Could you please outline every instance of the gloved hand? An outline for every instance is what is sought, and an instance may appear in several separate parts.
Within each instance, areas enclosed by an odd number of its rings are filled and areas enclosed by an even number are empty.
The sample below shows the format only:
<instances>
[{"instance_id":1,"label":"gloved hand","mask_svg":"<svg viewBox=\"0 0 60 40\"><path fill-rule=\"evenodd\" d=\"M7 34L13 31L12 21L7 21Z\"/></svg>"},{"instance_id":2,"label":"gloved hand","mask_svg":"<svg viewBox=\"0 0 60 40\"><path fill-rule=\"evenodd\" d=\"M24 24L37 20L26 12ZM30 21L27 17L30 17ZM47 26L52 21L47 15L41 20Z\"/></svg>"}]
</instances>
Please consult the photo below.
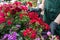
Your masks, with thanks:
<instances>
[{"instance_id":1,"label":"gloved hand","mask_svg":"<svg viewBox=\"0 0 60 40\"><path fill-rule=\"evenodd\" d=\"M42 4L40 4L39 7L40 8L43 10L44 10L44 5Z\"/></svg>"}]
</instances>

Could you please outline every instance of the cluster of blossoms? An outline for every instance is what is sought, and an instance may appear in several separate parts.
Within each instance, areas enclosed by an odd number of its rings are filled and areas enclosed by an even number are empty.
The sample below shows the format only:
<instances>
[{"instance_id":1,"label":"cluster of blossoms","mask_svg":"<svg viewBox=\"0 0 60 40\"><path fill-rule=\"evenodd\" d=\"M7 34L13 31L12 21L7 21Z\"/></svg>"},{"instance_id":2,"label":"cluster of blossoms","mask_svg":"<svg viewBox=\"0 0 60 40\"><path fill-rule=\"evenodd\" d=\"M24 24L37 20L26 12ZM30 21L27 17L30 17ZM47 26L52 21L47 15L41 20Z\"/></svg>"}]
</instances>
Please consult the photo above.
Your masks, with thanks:
<instances>
[{"instance_id":1,"label":"cluster of blossoms","mask_svg":"<svg viewBox=\"0 0 60 40\"><path fill-rule=\"evenodd\" d=\"M18 33L14 32L11 34L5 34L2 40L13 40L17 40L17 34ZM7 39L7 38L8 38L9 39Z\"/></svg>"},{"instance_id":2,"label":"cluster of blossoms","mask_svg":"<svg viewBox=\"0 0 60 40\"><path fill-rule=\"evenodd\" d=\"M0 24L6 21L5 17L3 16L5 16L4 13L0 12Z\"/></svg>"},{"instance_id":3,"label":"cluster of blossoms","mask_svg":"<svg viewBox=\"0 0 60 40\"><path fill-rule=\"evenodd\" d=\"M36 23L41 26L41 25L45 28L43 29L49 30L50 29L48 24L47 24L39 17L38 13L34 12L28 12L28 14L24 13L25 14L20 14L20 19L24 18L22 17L25 16L29 17L30 21L29 19L29 24L33 24Z\"/></svg>"},{"instance_id":4,"label":"cluster of blossoms","mask_svg":"<svg viewBox=\"0 0 60 40\"><path fill-rule=\"evenodd\" d=\"M39 19L38 13L34 12L29 12L31 13L28 13L31 20L30 21L31 24L35 23L39 23L38 24L43 26L43 28L44 26L46 30L49 30L50 29L48 24L46 24L40 17Z\"/></svg>"},{"instance_id":5,"label":"cluster of blossoms","mask_svg":"<svg viewBox=\"0 0 60 40\"><path fill-rule=\"evenodd\" d=\"M24 30L23 35L26 37L27 36L34 39L35 37L36 39L36 31L31 28L26 28L26 30Z\"/></svg>"},{"instance_id":6,"label":"cluster of blossoms","mask_svg":"<svg viewBox=\"0 0 60 40\"><path fill-rule=\"evenodd\" d=\"M25 4L24 6L22 2L14 2L13 4L9 3L10 4L4 4L0 6L0 34L2 34L0 38L2 38L2 40L21 40L20 37L21 35L22 39L22 40L35 40L33 39L38 40L39 39L40 40L41 38L41 32L44 30L48 30L46 31L50 30L49 25L44 22L39 16L37 12L35 12L27 11L30 9L28 8L29 6L32 7L32 3L30 2L26 2L26 6ZM49 37L51 35L49 31L48 33L46 33ZM18 38L17 35L17 34L19 34ZM26 38L27 38L28 39L26 39Z\"/></svg>"},{"instance_id":7,"label":"cluster of blossoms","mask_svg":"<svg viewBox=\"0 0 60 40\"><path fill-rule=\"evenodd\" d=\"M22 11L20 10L25 10L23 11L28 10L28 7L24 5L23 6L21 2L15 2L12 4L4 4L0 6L0 24L4 23L5 21L6 23L6 17L9 17L9 15L14 15L18 12ZM8 19L8 23L10 26L11 22L10 19ZM26 3L29 4L30 4L30 2ZM9 13L10 13L11 14L9 14Z\"/></svg>"}]
</instances>

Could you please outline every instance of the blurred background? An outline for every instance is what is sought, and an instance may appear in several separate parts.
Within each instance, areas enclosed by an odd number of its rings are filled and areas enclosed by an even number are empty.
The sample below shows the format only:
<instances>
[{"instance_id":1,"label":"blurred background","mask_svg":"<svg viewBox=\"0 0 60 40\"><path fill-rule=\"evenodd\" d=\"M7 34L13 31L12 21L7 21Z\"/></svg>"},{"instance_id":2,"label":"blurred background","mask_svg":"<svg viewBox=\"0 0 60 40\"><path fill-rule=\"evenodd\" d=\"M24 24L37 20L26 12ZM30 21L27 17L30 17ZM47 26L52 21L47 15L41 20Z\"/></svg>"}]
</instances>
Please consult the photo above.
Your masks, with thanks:
<instances>
[{"instance_id":1,"label":"blurred background","mask_svg":"<svg viewBox=\"0 0 60 40\"><path fill-rule=\"evenodd\" d=\"M6 2L4 3L8 2L9 4L10 1L14 1L12 2L16 1L20 1L24 3L29 1L32 2L34 8L35 6L36 8L38 2L39 4L43 1L41 0L0 0L0 4L2 2Z\"/></svg>"}]
</instances>

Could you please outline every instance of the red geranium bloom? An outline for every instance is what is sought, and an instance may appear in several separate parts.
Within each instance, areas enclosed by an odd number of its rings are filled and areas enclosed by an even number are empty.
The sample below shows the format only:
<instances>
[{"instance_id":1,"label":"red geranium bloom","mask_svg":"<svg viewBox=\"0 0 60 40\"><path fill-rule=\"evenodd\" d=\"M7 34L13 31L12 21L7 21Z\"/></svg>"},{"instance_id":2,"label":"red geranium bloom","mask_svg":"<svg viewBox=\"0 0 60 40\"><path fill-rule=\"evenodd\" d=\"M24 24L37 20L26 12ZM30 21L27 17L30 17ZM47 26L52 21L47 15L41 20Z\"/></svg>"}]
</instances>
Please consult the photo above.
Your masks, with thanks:
<instances>
[{"instance_id":1,"label":"red geranium bloom","mask_svg":"<svg viewBox=\"0 0 60 40\"><path fill-rule=\"evenodd\" d=\"M18 15L20 16L20 20L21 18L22 20L23 14Z\"/></svg>"},{"instance_id":2,"label":"red geranium bloom","mask_svg":"<svg viewBox=\"0 0 60 40\"><path fill-rule=\"evenodd\" d=\"M27 36L27 32L26 29L23 33L24 36Z\"/></svg>"},{"instance_id":3,"label":"red geranium bloom","mask_svg":"<svg viewBox=\"0 0 60 40\"><path fill-rule=\"evenodd\" d=\"M0 24L6 21L6 19L4 17L0 17Z\"/></svg>"},{"instance_id":4,"label":"red geranium bloom","mask_svg":"<svg viewBox=\"0 0 60 40\"><path fill-rule=\"evenodd\" d=\"M32 19L31 19L29 23L32 24L36 22L38 20Z\"/></svg>"},{"instance_id":5,"label":"red geranium bloom","mask_svg":"<svg viewBox=\"0 0 60 40\"><path fill-rule=\"evenodd\" d=\"M32 34L31 37L32 39L36 38L36 34Z\"/></svg>"},{"instance_id":6,"label":"red geranium bloom","mask_svg":"<svg viewBox=\"0 0 60 40\"><path fill-rule=\"evenodd\" d=\"M23 16L28 16L28 14L22 13L19 15L20 17L21 20Z\"/></svg>"},{"instance_id":7,"label":"red geranium bloom","mask_svg":"<svg viewBox=\"0 0 60 40\"><path fill-rule=\"evenodd\" d=\"M0 6L0 12L2 10L2 6Z\"/></svg>"},{"instance_id":8,"label":"red geranium bloom","mask_svg":"<svg viewBox=\"0 0 60 40\"><path fill-rule=\"evenodd\" d=\"M28 5L32 7L32 3L31 2L27 2L27 5L30 4Z\"/></svg>"},{"instance_id":9,"label":"red geranium bloom","mask_svg":"<svg viewBox=\"0 0 60 40\"><path fill-rule=\"evenodd\" d=\"M29 12L28 14L30 18L33 18L34 12Z\"/></svg>"},{"instance_id":10,"label":"red geranium bloom","mask_svg":"<svg viewBox=\"0 0 60 40\"><path fill-rule=\"evenodd\" d=\"M38 23L41 25L45 24L44 23L42 19L41 18L37 18Z\"/></svg>"},{"instance_id":11,"label":"red geranium bloom","mask_svg":"<svg viewBox=\"0 0 60 40\"><path fill-rule=\"evenodd\" d=\"M0 12L0 17L4 17L6 15L2 12Z\"/></svg>"},{"instance_id":12,"label":"red geranium bloom","mask_svg":"<svg viewBox=\"0 0 60 40\"><path fill-rule=\"evenodd\" d=\"M31 28L27 28L23 33L24 36L27 36L33 39L36 37L36 31Z\"/></svg>"},{"instance_id":13,"label":"red geranium bloom","mask_svg":"<svg viewBox=\"0 0 60 40\"><path fill-rule=\"evenodd\" d=\"M14 9L13 8L10 12L10 14L15 15L16 14L16 10Z\"/></svg>"},{"instance_id":14,"label":"red geranium bloom","mask_svg":"<svg viewBox=\"0 0 60 40\"><path fill-rule=\"evenodd\" d=\"M27 11L28 9L29 8L23 5L21 7L22 10Z\"/></svg>"},{"instance_id":15,"label":"red geranium bloom","mask_svg":"<svg viewBox=\"0 0 60 40\"><path fill-rule=\"evenodd\" d=\"M20 12L21 10L21 8L17 7L15 8L16 12Z\"/></svg>"},{"instance_id":16,"label":"red geranium bloom","mask_svg":"<svg viewBox=\"0 0 60 40\"><path fill-rule=\"evenodd\" d=\"M48 24L44 23L44 26L47 31L48 29L49 31L50 27Z\"/></svg>"},{"instance_id":17,"label":"red geranium bloom","mask_svg":"<svg viewBox=\"0 0 60 40\"><path fill-rule=\"evenodd\" d=\"M40 18L38 16L38 13L36 12L34 12L34 16L35 20L36 18Z\"/></svg>"},{"instance_id":18,"label":"red geranium bloom","mask_svg":"<svg viewBox=\"0 0 60 40\"><path fill-rule=\"evenodd\" d=\"M7 6L4 10L5 13L9 12L10 10L9 6L8 8Z\"/></svg>"},{"instance_id":19,"label":"red geranium bloom","mask_svg":"<svg viewBox=\"0 0 60 40\"><path fill-rule=\"evenodd\" d=\"M9 20L7 21L8 25L11 25L12 24L11 20Z\"/></svg>"},{"instance_id":20,"label":"red geranium bloom","mask_svg":"<svg viewBox=\"0 0 60 40\"><path fill-rule=\"evenodd\" d=\"M27 28L31 31L34 29L31 28Z\"/></svg>"},{"instance_id":21,"label":"red geranium bloom","mask_svg":"<svg viewBox=\"0 0 60 40\"><path fill-rule=\"evenodd\" d=\"M34 19L38 18L38 13L34 12L29 12L28 14L31 19L36 18Z\"/></svg>"},{"instance_id":22,"label":"red geranium bloom","mask_svg":"<svg viewBox=\"0 0 60 40\"><path fill-rule=\"evenodd\" d=\"M16 6L23 4L20 2L16 2L18 1L14 2L15 5L16 3Z\"/></svg>"}]
</instances>

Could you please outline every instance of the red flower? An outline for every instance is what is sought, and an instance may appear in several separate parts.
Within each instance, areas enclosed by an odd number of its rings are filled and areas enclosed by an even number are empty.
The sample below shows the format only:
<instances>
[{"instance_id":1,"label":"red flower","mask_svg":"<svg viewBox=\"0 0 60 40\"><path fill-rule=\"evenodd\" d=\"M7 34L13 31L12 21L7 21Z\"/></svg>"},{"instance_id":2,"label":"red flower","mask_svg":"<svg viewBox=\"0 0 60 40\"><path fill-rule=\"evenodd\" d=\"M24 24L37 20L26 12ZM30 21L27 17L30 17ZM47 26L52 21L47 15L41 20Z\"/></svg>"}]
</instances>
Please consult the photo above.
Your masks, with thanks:
<instances>
[{"instance_id":1,"label":"red flower","mask_svg":"<svg viewBox=\"0 0 60 40\"><path fill-rule=\"evenodd\" d=\"M6 15L2 12L0 12L0 17L4 17Z\"/></svg>"},{"instance_id":2,"label":"red flower","mask_svg":"<svg viewBox=\"0 0 60 40\"><path fill-rule=\"evenodd\" d=\"M38 18L38 13L34 12L29 12L28 14L31 19L33 19L34 17L34 19Z\"/></svg>"},{"instance_id":3,"label":"red flower","mask_svg":"<svg viewBox=\"0 0 60 40\"><path fill-rule=\"evenodd\" d=\"M38 23L41 25L45 24L44 23L42 19L41 18L37 18Z\"/></svg>"},{"instance_id":4,"label":"red flower","mask_svg":"<svg viewBox=\"0 0 60 40\"><path fill-rule=\"evenodd\" d=\"M48 24L44 23L44 26L47 31L48 29L49 31L50 27Z\"/></svg>"},{"instance_id":5,"label":"red flower","mask_svg":"<svg viewBox=\"0 0 60 40\"><path fill-rule=\"evenodd\" d=\"M0 12L2 10L2 6L0 4Z\"/></svg>"},{"instance_id":6,"label":"red flower","mask_svg":"<svg viewBox=\"0 0 60 40\"><path fill-rule=\"evenodd\" d=\"M21 18L22 20L23 14L18 15L20 16L20 20Z\"/></svg>"},{"instance_id":7,"label":"red flower","mask_svg":"<svg viewBox=\"0 0 60 40\"><path fill-rule=\"evenodd\" d=\"M10 14L15 15L16 14L16 10L14 9L13 8L10 12Z\"/></svg>"},{"instance_id":8,"label":"red flower","mask_svg":"<svg viewBox=\"0 0 60 40\"><path fill-rule=\"evenodd\" d=\"M15 8L16 12L20 12L21 10L21 8L17 7Z\"/></svg>"},{"instance_id":9,"label":"red flower","mask_svg":"<svg viewBox=\"0 0 60 40\"><path fill-rule=\"evenodd\" d=\"M36 34L32 34L31 37L32 39L36 38Z\"/></svg>"},{"instance_id":10,"label":"red flower","mask_svg":"<svg viewBox=\"0 0 60 40\"><path fill-rule=\"evenodd\" d=\"M27 36L27 31L26 30L23 32L23 36Z\"/></svg>"},{"instance_id":11,"label":"red flower","mask_svg":"<svg viewBox=\"0 0 60 40\"><path fill-rule=\"evenodd\" d=\"M31 19L29 23L32 24L36 22L36 20L35 19Z\"/></svg>"},{"instance_id":12,"label":"red flower","mask_svg":"<svg viewBox=\"0 0 60 40\"><path fill-rule=\"evenodd\" d=\"M4 10L5 13L9 12L10 10L9 6L8 8L7 6Z\"/></svg>"},{"instance_id":13,"label":"red flower","mask_svg":"<svg viewBox=\"0 0 60 40\"><path fill-rule=\"evenodd\" d=\"M3 4L3 6L5 9L8 5L7 4Z\"/></svg>"},{"instance_id":14,"label":"red flower","mask_svg":"<svg viewBox=\"0 0 60 40\"><path fill-rule=\"evenodd\" d=\"M27 5L30 4L28 5L32 7L32 3L31 2L27 2Z\"/></svg>"},{"instance_id":15,"label":"red flower","mask_svg":"<svg viewBox=\"0 0 60 40\"><path fill-rule=\"evenodd\" d=\"M31 28L27 28L31 31L34 29Z\"/></svg>"},{"instance_id":16,"label":"red flower","mask_svg":"<svg viewBox=\"0 0 60 40\"><path fill-rule=\"evenodd\" d=\"M24 36L27 36L34 39L36 36L36 31L31 28L27 28L23 33Z\"/></svg>"},{"instance_id":17,"label":"red flower","mask_svg":"<svg viewBox=\"0 0 60 40\"><path fill-rule=\"evenodd\" d=\"M30 29L28 28L26 29L27 33L30 32Z\"/></svg>"},{"instance_id":18,"label":"red flower","mask_svg":"<svg viewBox=\"0 0 60 40\"><path fill-rule=\"evenodd\" d=\"M11 25L12 24L11 20L9 20L7 21L8 25Z\"/></svg>"},{"instance_id":19,"label":"red flower","mask_svg":"<svg viewBox=\"0 0 60 40\"><path fill-rule=\"evenodd\" d=\"M36 38L36 32L37 31L33 30L30 32L32 33L30 37L33 39Z\"/></svg>"},{"instance_id":20,"label":"red flower","mask_svg":"<svg viewBox=\"0 0 60 40\"><path fill-rule=\"evenodd\" d=\"M19 15L21 20L23 17L24 16L28 16L28 14L22 13Z\"/></svg>"},{"instance_id":21,"label":"red flower","mask_svg":"<svg viewBox=\"0 0 60 40\"><path fill-rule=\"evenodd\" d=\"M36 13L35 11L34 16L35 20L37 18L39 18L38 15L37 11Z\"/></svg>"},{"instance_id":22,"label":"red flower","mask_svg":"<svg viewBox=\"0 0 60 40\"><path fill-rule=\"evenodd\" d=\"M4 17L0 17L0 24L6 21Z\"/></svg>"},{"instance_id":23,"label":"red flower","mask_svg":"<svg viewBox=\"0 0 60 40\"><path fill-rule=\"evenodd\" d=\"M27 11L28 9L26 6L22 5L21 8L22 10Z\"/></svg>"},{"instance_id":24,"label":"red flower","mask_svg":"<svg viewBox=\"0 0 60 40\"><path fill-rule=\"evenodd\" d=\"M30 18L33 18L34 12L29 12L28 14Z\"/></svg>"},{"instance_id":25,"label":"red flower","mask_svg":"<svg viewBox=\"0 0 60 40\"><path fill-rule=\"evenodd\" d=\"M17 6L23 4L21 2L17 2L17 1L13 3Z\"/></svg>"},{"instance_id":26,"label":"red flower","mask_svg":"<svg viewBox=\"0 0 60 40\"><path fill-rule=\"evenodd\" d=\"M31 34L36 34L36 31L34 30L30 31L33 33Z\"/></svg>"},{"instance_id":27,"label":"red flower","mask_svg":"<svg viewBox=\"0 0 60 40\"><path fill-rule=\"evenodd\" d=\"M58 36L55 37L58 39L60 38L59 36Z\"/></svg>"}]
</instances>

